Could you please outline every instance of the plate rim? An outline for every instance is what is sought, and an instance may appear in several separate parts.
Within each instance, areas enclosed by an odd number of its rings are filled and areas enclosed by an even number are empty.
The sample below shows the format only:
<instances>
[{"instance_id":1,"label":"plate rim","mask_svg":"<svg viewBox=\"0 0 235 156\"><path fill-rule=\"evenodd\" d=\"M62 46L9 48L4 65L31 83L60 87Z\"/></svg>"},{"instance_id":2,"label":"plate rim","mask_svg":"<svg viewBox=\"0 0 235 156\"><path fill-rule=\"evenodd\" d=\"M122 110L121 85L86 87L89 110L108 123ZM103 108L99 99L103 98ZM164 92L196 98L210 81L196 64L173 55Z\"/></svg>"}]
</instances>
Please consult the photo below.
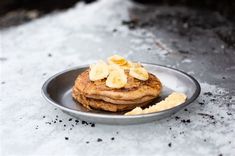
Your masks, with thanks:
<instances>
[{"instance_id":1,"label":"plate rim","mask_svg":"<svg viewBox=\"0 0 235 156\"><path fill-rule=\"evenodd\" d=\"M41 88L41 93L44 99L51 104L61 109L61 110L80 115L92 117L99 117L106 118L121 119L125 118L130 119L135 118L141 118L146 117L146 118L165 113L171 111L176 110L176 109L181 107L184 108L195 100L196 100L198 96L199 96L201 91L201 87L198 81L192 76L185 72L178 69L177 69L163 65L152 63L140 62L141 64L146 65L158 66L169 69L173 70L182 74L191 79L194 84L195 84L196 88L196 89L194 93L190 99L183 103L175 107L165 110L162 111L145 114L133 115L125 116L127 115L108 114L100 114L96 113L86 112L81 111L72 109L61 105L57 103L52 99L49 96L49 95L46 90L47 90L48 85L52 80L60 75L70 71L75 70L81 68L89 67L89 65L87 64L77 66L66 69L53 75L46 80L43 84Z\"/></svg>"}]
</instances>

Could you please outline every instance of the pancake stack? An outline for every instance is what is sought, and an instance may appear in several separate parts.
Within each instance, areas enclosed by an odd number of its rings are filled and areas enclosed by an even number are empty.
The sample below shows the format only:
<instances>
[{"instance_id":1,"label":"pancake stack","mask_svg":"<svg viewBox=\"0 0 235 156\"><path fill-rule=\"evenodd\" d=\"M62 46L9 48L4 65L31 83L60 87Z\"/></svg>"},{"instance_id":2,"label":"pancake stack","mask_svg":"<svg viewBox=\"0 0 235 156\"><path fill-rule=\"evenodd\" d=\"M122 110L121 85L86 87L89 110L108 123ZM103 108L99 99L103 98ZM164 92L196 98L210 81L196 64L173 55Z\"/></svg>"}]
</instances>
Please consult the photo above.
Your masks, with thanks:
<instances>
[{"instance_id":1,"label":"pancake stack","mask_svg":"<svg viewBox=\"0 0 235 156\"><path fill-rule=\"evenodd\" d=\"M88 69L81 73L77 78L73 87L72 95L74 99L88 109L102 110L111 112L126 111L131 110L137 107L142 107L146 106L160 94L162 87L160 80L156 76L152 74L147 72L143 67L139 66L130 62L126 62L120 65L120 60L124 58L118 56L117 58L115 55L115 65L111 63L107 64L103 62L92 66ZM116 60L119 60L118 64Z\"/></svg>"}]
</instances>

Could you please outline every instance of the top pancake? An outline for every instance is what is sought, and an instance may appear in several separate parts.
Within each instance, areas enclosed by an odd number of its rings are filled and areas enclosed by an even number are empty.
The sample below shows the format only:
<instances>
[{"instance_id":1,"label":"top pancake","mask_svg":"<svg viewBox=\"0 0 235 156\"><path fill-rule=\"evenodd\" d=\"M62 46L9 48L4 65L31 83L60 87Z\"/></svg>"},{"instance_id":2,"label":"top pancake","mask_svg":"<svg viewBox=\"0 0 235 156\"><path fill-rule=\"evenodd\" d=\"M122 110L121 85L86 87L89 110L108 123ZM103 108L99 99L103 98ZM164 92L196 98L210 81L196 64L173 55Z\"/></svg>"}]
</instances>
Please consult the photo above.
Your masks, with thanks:
<instances>
[{"instance_id":1,"label":"top pancake","mask_svg":"<svg viewBox=\"0 0 235 156\"><path fill-rule=\"evenodd\" d=\"M127 83L123 88L117 89L110 88L105 85L105 83L106 79L99 80L95 81L90 81L89 76L89 69L82 73L78 76L75 82L74 88L75 88L80 91L80 93L87 97L96 99L100 99L109 102L119 104L125 104L140 103L151 100L152 99L156 97L160 94L162 87L161 83L157 77L150 73L149 74L149 79L145 81L143 81L136 79L129 75L127 71L124 72L127 76Z\"/></svg>"}]
</instances>

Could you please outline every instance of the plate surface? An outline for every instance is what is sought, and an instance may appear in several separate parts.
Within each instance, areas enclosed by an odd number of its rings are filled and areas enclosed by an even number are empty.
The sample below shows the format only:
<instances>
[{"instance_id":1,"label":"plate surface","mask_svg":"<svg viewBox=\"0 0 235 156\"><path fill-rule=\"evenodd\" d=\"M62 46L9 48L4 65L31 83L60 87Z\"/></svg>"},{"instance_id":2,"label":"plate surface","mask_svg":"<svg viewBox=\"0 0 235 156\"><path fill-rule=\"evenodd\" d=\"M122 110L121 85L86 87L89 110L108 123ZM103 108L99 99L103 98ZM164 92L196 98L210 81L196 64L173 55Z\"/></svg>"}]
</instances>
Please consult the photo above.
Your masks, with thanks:
<instances>
[{"instance_id":1,"label":"plate surface","mask_svg":"<svg viewBox=\"0 0 235 156\"><path fill-rule=\"evenodd\" d=\"M45 99L50 103L59 108L66 113L83 120L97 123L112 124L134 124L154 121L160 119L167 117L175 113L183 108L192 102L197 98L200 93L200 86L198 82L191 76L181 71L171 68L159 65L152 64L142 63L147 70L151 73L156 75L159 78L163 85L163 89L161 95L153 102L158 102L166 97L174 91L184 92L187 96L186 102L182 104L171 109L159 112L141 115L129 116L124 116L123 112L119 113L111 113L103 111L94 111L96 110L89 111L73 100L71 93L72 91L72 87L77 76L82 72L88 68L88 65L74 68L66 70L55 75L48 79L43 85L42 90L42 94Z\"/></svg>"}]
</instances>

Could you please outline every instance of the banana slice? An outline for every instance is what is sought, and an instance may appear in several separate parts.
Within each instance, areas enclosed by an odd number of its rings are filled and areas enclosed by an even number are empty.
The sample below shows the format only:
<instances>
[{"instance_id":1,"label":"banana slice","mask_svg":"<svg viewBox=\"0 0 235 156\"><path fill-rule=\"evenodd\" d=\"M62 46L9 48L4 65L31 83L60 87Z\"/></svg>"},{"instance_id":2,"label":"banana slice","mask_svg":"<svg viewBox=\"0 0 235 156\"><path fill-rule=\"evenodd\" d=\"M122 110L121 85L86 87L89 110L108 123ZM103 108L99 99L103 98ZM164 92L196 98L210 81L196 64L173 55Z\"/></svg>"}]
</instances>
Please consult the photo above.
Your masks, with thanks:
<instances>
[{"instance_id":1,"label":"banana slice","mask_svg":"<svg viewBox=\"0 0 235 156\"><path fill-rule=\"evenodd\" d=\"M132 68L133 67L134 68L143 67L140 62L130 62Z\"/></svg>"},{"instance_id":2,"label":"banana slice","mask_svg":"<svg viewBox=\"0 0 235 156\"><path fill-rule=\"evenodd\" d=\"M116 64L110 64L109 66L108 64L109 71L110 73L114 71L118 71L123 69L118 65Z\"/></svg>"},{"instance_id":3,"label":"banana slice","mask_svg":"<svg viewBox=\"0 0 235 156\"><path fill-rule=\"evenodd\" d=\"M140 108L141 107L136 107L136 108L124 114L127 115L134 115L145 114L150 113L157 112L172 108L177 106L185 102L187 98L187 97L184 93L178 92L174 92L172 93L167 97L163 100L157 103L156 104L144 109Z\"/></svg>"},{"instance_id":4,"label":"banana slice","mask_svg":"<svg viewBox=\"0 0 235 156\"><path fill-rule=\"evenodd\" d=\"M110 73L106 81L106 86L107 86L111 88L121 88L125 86L127 82L127 75L126 77L124 70L122 69L118 69L120 70L115 70Z\"/></svg>"},{"instance_id":5,"label":"banana slice","mask_svg":"<svg viewBox=\"0 0 235 156\"><path fill-rule=\"evenodd\" d=\"M132 62L131 61L127 61L126 64L122 65L120 65L121 68L125 70L129 70L132 66Z\"/></svg>"},{"instance_id":6,"label":"banana slice","mask_svg":"<svg viewBox=\"0 0 235 156\"><path fill-rule=\"evenodd\" d=\"M109 74L109 69L107 64L103 61L99 61L98 63L90 66L89 79L92 81L100 80L106 78Z\"/></svg>"},{"instance_id":7,"label":"banana slice","mask_svg":"<svg viewBox=\"0 0 235 156\"><path fill-rule=\"evenodd\" d=\"M145 68L141 67L136 67L138 68L130 68L129 74L133 77L140 80L144 81L148 80L149 76L147 70Z\"/></svg>"},{"instance_id":8,"label":"banana slice","mask_svg":"<svg viewBox=\"0 0 235 156\"><path fill-rule=\"evenodd\" d=\"M127 61L124 57L118 55L114 55L108 58L108 63L111 64L116 64L122 66L120 65L124 65L128 62Z\"/></svg>"},{"instance_id":9,"label":"banana slice","mask_svg":"<svg viewBox=\"0 0 235 156\"><path fill-rule=\"evenodd\" d=\"M139 63L134 62L130 61L129 62L128 60L126 64L119 66L125 70L131 70L129 69L133 67L134 68L141 67L143 66Z\"/></svg>"}]
</instances>

